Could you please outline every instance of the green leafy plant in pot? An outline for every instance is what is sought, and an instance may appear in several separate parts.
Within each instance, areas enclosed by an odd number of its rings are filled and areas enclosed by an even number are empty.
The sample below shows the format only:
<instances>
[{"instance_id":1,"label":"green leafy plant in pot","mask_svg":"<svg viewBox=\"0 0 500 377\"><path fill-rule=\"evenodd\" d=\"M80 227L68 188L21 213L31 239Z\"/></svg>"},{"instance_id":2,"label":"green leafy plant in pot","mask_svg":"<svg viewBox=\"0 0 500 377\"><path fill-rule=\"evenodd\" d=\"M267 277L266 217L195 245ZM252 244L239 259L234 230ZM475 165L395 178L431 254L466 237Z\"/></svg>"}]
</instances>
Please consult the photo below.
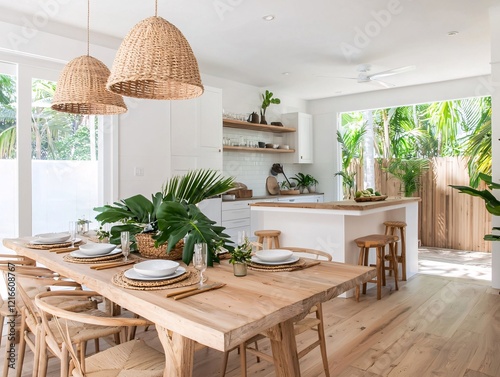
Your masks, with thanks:
<instances>
[{"instance_id":1,"label":"green leafy plant in pot","mask_svg":"<svg viewBox=\"0 0 500 377\"><path fill-rule=\"evenodd\" d=\"M304 193L315 192L315 187L318 182L312 175L299 172L295 176L291 178L292 180L296 181L297 186L303 194Z\"/></svg>"},{"instance_id":2,"label":"green leafy plant in pot","mask_svg":"<svg viewBox=\"0 0 500 377\"><path fill-rule=\"evenodd\" d=\"M267 108L272 104L280 104L281 102L279 98L272 98L274 94L266 89L265 94L261 94L263 100L261 106L261 124L267 124L266 118L265 117Z\"/></svg>"},{"instance_id":3,"label":"green leafy plant in pot","mask_svg":"<svg viewBox=\"0 0 500 377\"><path fill-rule=\"evenodd\" d=\"M209 251L215 253L215 246L223 246L229 243L229 237L222 233L222 227L216 226L214 222L201 213L195 205L207 198L221 194L233 188L234 178L222 178L218 172L208 169L201 169L188 172L185 176L174 176L167 181L161 191L153 195L150 201L142 195L136 195L113 204L93 209L101 213L95 218L102 223L122 223L112 227L110 231L111 235L110 243L120 244L120 232L125 231L130 231L133 251L137 249L135 236L141 233L149 233L153 238L157 247L162 246L174 232L172 240L177 238L178 229L169 225L169 214L182 222L185 233L178 241L187 236L186 243L182 252L184 262L188 263L191 261L194 246L191 242L190 234L196 234L199 228L207 239L215 234L214 239L207 242L204 237L198 238L200 242L206 242L209 246ZM176 245L168 242L167 253L171 252ZM167 206L166 203L174 203L177 205ZM209 256L210 263L216 259ZM184 208L184 212L178 208Z\"/></svg>"},{"instance_id":4,"label":"green leafy plant in pot","mask_svg":"<svg viewBox=\"0 0 500 377\"><path fill-rule=\"evenodd\" d=\"M230 257L229 262L233 264L234 276L245 276L247 273L247 263L251 260L253 248L253 244L251 243L247 237L243 237L243 242L235 247L230 253Z\"/></svg>"}]
</instances>

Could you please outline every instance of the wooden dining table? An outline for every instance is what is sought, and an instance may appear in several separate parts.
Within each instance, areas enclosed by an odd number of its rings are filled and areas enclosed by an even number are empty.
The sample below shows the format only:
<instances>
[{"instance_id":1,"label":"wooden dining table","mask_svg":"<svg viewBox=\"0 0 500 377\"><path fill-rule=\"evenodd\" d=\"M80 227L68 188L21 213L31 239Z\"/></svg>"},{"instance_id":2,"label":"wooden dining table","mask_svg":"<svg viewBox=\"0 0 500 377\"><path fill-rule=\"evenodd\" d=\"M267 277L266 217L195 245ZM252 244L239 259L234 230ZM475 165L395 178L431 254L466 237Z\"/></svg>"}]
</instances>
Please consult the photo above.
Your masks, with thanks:
<instances>
[{"instance_id":1,"label":"wooden dining table","mask_svg":"<svg viewBox=\"0 0 500 377\"><path fill-rule=\"evenodd\" d=\"M169 290L142 291L123 288L112 283L112 276L121 271L132 267L126 266L103 270L94 270L87 264L70 263L63 260L64 254L29 248L25 245L31 238L3 239L3 244L17 253L35 260L40 264L97 292L120 306L140 315L155 323L165 352L166 362L164 377L192 377L194 357L195 342L222 351L231 350L249 338L264 332L270 339L277 377L299 377L300 373L293 323L294 318L306 312L315 305L329 300L376 276L375 268L324 261L307 269L285 272L273 272L249 270L246 277L234 277L232 266L225 260L204 272L209 282L222 282L226 284L223 288L202 293L179 300L165 297Z\"/></svg>"}]
</instances>

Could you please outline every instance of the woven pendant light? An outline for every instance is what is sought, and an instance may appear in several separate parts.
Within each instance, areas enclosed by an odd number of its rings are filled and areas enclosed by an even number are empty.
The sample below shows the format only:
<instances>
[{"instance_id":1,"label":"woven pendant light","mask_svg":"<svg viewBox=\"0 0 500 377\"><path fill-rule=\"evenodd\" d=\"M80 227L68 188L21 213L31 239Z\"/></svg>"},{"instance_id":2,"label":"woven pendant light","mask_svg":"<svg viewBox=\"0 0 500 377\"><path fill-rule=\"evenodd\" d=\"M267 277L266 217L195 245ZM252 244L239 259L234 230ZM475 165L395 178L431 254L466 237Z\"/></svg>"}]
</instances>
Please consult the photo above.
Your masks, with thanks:
<instances>
[{"instance_id":1,"label":"woven pendant light","mask_svg":"<svg viewBox=\"0 0 500 377\"><path fill-rule=\"evenodd\" d=\"M111 71L99 60L89 55L89 32L90 10L90 0L88 0L87 37L87 55L78 57L70 61L64 68L57 83L55 92L51 108L57 111L76 114L93 115L105 115L126 113L127 108L122 97L114 93L109 92L106 88L106 83Z\"/></svg>"},{"instance_id":2,"label":"woven pendant light","mask_svg":"<svg viewBox=\"0 0 500 377\"><path fill-rule=\"evenodd\" d=\"M156 0L155 11L155 16L145 19L134 26L123 41L116 55L106 87L112 92L126 96L138 98L171 100L188 99L200 96L204 90L201 80L197 61L188 42L179 29L164 19L157 16L157 0Z\"/></svg>"}]
</instances>

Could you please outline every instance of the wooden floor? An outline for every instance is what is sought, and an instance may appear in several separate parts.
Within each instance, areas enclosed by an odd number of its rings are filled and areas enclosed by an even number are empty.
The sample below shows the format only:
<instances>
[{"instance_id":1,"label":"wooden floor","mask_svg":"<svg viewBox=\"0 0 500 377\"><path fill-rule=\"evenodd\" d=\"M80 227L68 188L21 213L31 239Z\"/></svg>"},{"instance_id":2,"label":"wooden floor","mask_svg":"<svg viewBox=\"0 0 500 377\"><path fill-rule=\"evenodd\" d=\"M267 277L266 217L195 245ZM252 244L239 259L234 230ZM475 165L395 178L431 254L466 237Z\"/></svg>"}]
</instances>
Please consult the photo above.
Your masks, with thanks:
<instances>
[{"instance_id":1,"label":"wooden floor","mask_svg":"<svg viewBox=\"0 0 500 377\"><path fill-rule=\"evenodd\" d=\"M375 289L369 289L367 296L362 296L359 304L352 299L338 298L324 304L329 362L331 376L348 377L366 376L371 377L384 376L495 377L500 375L500 292L491 288L488 281L477 279L441 275L436 277L423 272L402 284L398 292L394 292L391 277L381 299L377 302ZM197 352L195 356L195 377L220 376L221 352L206 349ZM315 350L300 361L302 377L324 376L319 351ZM249 355L248 376L259 377L275 376L273 366L263 361L259 363ZM230 357L227 377L240 376L239 359L235 352ZM161 348L153 330L137 334L151 345ZM49 376L59 376L57 363L53 359L50 363ZM28 355L23 376L31 376L31 355Z\"/></svg>"}]
</instances>

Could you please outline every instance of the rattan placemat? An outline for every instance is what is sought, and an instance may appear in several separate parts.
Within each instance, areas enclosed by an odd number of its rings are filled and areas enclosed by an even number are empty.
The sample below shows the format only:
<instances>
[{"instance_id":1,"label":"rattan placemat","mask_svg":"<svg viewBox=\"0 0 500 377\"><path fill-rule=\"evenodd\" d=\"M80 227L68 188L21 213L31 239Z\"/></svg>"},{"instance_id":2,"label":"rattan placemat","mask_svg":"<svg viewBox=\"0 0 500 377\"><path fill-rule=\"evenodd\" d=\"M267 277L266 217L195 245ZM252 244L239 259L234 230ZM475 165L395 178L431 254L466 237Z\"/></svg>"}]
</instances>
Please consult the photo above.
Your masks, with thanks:
<instances>
[{"instance_id":1,"label":"rattan placemat","mask_svg":"<svg viewBox=\"0 0 500 377\"><path fill-rule=\"evenodd\" d=\"M260 264L253 262L249 262L248 267L249 269L258 271L275 272L292 271L301 269L305 268L307 263L304 259L300 258L298 261L290 264L280 265L266 265Z\"/></svg>"},{"instance_id":2,"label":"rattan placemat","mask_svg":"<svg viewBox=\"0 0 500 377\"><path fill-rule=\"evenodd\" d=\"M47 250L58 248L62 248L71 246L71 242L63 242L65 243L49 244L38 244L26 243L24 246L28 248L34 249ZM79 242L75 242L75 246L78 246L83 244L86 242L80 241Z\"/></svg>"},{"instance_id":3,"label":"rattan placemat","mask_svg":"<svg viewBox=\"0 0 500 377\"><path fill-rule=\"evenodd\" d=\"M82 258L74 257L69 254L65 255L63 258L64 261L72 263L87 264L91 264L98 263L106 261L107 262L122 260L124 256L120 253L116 254L93 258Z\"/></svg>"},{"instance_id":4,"label":"rattan placemat","mask_svg":"<svg viewBox=\"0 0 500 377\"><path fill-rule=\"evenodd\" d=\"M195 270L187 270L185 274L173 279L149 281L142 281L130 279L124 276L125 271L121 271L115 274L112 279L113 284L129 289L138 290L156 290L176 288L184 287L192 285L199 284L200 278L199 272Z\"/></svg>"}]
</instances>

